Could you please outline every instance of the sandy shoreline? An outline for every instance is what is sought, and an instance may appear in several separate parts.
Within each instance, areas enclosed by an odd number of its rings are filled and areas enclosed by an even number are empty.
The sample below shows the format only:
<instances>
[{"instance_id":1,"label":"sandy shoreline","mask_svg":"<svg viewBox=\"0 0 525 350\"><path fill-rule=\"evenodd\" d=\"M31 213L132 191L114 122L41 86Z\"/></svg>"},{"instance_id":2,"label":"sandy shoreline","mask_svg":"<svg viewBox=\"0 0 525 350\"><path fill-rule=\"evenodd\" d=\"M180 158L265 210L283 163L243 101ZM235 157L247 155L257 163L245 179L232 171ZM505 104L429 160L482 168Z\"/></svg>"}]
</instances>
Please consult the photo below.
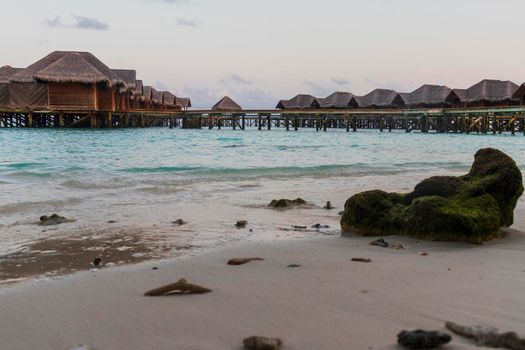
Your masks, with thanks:
<instances>
[{"instance_id":1,"label":"sandy shoreline","mask_svg":"<svg viewBox=\"0 0 525 350\"><path fill-rule=\"evenodd\" d=\"M523 262L525 234L511 230L505 239L478 246L459 243L420 242L404 237L386 237L389 242L400 242L410 249L398 250L370 246L368 238L330 237L268 243L251 243L210 252L181 260L171 260L79 273L56 280L20 285L0 290L0 335L3 349L71 349L85 344L94 349L240 349L243 338L252 335L279 336L285 341L285 349L396 349L396 335L400 330L420 328L442 329L445 320L490 326L519 332L525 329L525 266ZM213 289L212 294L150 298L142 296L146 290L175 281L181 277ZM226 261L232 257L260 256L266 260L237 267L227 266ZM458 337L454 337L449 349L477 348ZM371 258L373 262L368 264L349 261L355 257ZM301 268L286 268L290 263L301 264ZM424 251L430 255L424 256L417 253Z\"/></svg>"}]
</instances>

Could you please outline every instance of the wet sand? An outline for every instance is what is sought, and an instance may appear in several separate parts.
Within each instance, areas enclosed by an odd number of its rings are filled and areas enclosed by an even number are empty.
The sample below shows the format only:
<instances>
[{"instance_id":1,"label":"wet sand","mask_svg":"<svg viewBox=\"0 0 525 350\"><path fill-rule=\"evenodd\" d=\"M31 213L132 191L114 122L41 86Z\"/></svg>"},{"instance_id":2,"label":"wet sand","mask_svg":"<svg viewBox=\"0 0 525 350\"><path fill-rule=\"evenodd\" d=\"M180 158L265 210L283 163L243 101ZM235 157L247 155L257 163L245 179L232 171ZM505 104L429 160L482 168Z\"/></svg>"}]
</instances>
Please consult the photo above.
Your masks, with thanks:
<instances>
[{"instance_id":1,"label":"wet sand","mask_svg":"<svg viewBox=\"0 0 525 350\"><path fill-rule=\"evenodd\" d=\"M397 349L396 335L400 330L420 328L443 330L444 321L449 320L470 325L494 326L506 331L522 332L525 327L525 268L523 257L525 234L510 230L505 238L478 246L460 243L418 241L402 237L384 237L391 243L399 242L409 249L399 250L368 245L370 238L338 236L282 242L249 243L178 260L147 262L136 265L81 272L56 280L24 283L0 290L0 337L4 349L71 349L84 345L92 349L191 349L212 350L241 349L242 338L252 335L278 336L283 339L286 349ZM210 294L153 298L142 296L145 291L177 280L182 277L212 289ZM266 259L241 266L227 266L226 261L231 258L257 256ZM474 345L455 335L447 349L478 349ZM370 258L370 263L352 262L351 258ZM288 264L301 264L299 268L288 268Z\"/></svg>"}]
</instances>

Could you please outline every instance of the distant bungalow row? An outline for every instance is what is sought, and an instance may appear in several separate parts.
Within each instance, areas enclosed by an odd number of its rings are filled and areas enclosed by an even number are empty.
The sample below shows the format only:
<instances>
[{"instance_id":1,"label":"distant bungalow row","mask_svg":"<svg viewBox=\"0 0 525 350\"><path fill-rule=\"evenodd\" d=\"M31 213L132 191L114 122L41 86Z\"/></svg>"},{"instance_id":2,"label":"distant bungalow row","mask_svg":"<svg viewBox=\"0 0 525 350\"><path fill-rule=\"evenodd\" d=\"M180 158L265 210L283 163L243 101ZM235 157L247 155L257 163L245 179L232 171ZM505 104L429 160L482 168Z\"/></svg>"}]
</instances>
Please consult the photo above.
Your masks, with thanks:
<instances>
[{"instance_id":1,"label":"distant bungalow row","mask_svg":"<svg viewBox=\"0 0 525 350\"><path fill-rule=\"evenodd\" d=\"M364 96L356 96L348 92L336 92L325 98L320 98L305 94L300 94L288 100L281 100L275 108L284 110L301 109L354 109L358 108L381 109L424 108L458 108L504 106L522 105L524 101L525 89L525 83L520 86L510 81L490 80L483 80L467 89L452 89L446 86L432 85L424 85L410 93L399 93L393 90L385 89L377 89Z\"/></svg>"},{"instance_id":2,"label":"distant bungalow row","mask_svg":"<svg viewBox=\"0 0 525 350\"><path fill-rule=\"evenodd\" d=\"M136 80L137 75L135 70L123 69L111 69L91 53L70 51L56 51L25 68L14 68L10 66L4 66L0 68L0 107L21 110L54 110L124 112L132 110L185 110L192 105L190 99L177 97L169 91L159 91L150 86L144 86L142 80Z\"/></svg>"}]
</instances>

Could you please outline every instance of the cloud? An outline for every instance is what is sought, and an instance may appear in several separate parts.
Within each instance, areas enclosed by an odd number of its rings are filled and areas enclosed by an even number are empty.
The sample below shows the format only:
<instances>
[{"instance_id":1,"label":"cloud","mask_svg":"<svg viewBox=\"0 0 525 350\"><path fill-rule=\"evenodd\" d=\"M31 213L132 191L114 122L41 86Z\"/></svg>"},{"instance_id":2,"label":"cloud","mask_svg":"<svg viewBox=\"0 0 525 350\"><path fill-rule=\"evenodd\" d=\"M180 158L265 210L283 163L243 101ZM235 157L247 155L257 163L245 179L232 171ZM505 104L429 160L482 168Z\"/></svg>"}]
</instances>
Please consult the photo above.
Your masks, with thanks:
<instances>
[{"instance_id":1,"label":"cloud","mask_svg":"<svg viewBox=\"0 0 525 350\"><path fill-rule=\"evenodd\" d=\"M72 14L73 19L73 23L65 23L60 16L57 16L52 19L48 19L44 20L45 24L52 28L67 28L80 29L102 31L106 31L110 29L110 26L106 23L97 19L81 16L76 15Z\"/></svg>"},{"instance_id":2,"label":"cloud","mask_svg":"<svg viewBox=\"0 0 525 350\"><path fill-rule=\"evenodd\" d=\"M177 17L176 20L177 25L179 26L183 26L190 27L194 28L199 26L199 24L195 21L181 17Z\"/></svg>"},{"instance_id":3,"label":"cloud","mask_svg":"<svg viewBox=\"0 0 525 350\"><path fill-rule=\"evenodd\" d=\"M238 85L251 85L254 83L236 74L229 74L228 76L220 80L220 83L227 85L231 83Z\"/></svg>"},{"instance_id":4,"label":"cloud","mask_svg":"<svg viewBox=\"0 0 525 350\"><path fill-rule=\"evenodd\" d=\"M348 80L343 78L332 78L331 82L336 85L340 85L346 86L351 85L351 81Z\"/></svg>"},{"instance_id":5,"label":"cloud","mask_svg":"<svg viewBox=\"0 0 525 350\"><path fill-rule=\"evenodd\" d=\"M312 95L319 97L325 96L330 94L334 91L330 88L309 80L305 80L304 84L308 86Z\"/></svg>"}]
</instances>

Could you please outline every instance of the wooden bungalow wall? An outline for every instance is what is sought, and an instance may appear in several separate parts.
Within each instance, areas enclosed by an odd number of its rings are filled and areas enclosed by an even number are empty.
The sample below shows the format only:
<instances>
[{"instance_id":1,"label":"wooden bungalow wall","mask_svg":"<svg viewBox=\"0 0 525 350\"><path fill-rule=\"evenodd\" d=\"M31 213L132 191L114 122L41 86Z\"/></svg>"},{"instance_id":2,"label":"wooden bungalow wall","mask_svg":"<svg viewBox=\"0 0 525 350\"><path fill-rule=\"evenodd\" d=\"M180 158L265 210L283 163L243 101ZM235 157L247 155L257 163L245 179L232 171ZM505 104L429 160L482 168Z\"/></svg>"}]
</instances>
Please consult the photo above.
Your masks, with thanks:
<instances>
[{"instance_id":1,"label":"wooden bungalow wall","mask_svg":"<svg viewBox=\"0 0 525 350\"><path fill-rule=\"evenodd\" d=\"M115 111L116 101L116 90L114 87L108 88L101 86L97 86L97 109L104 111Z\"/></svg>"},{"instance_id":2,"label":"wooden bungalow wall","mask_svg":"<svg viewBox=\"0 0 525 350\"><path fill-rule=\"evenodd\" d=\"M4 83L1 83L0 86L0 106L8 106L9 104L9 89L8 84Z\"/></svg>"},{"instance_id":3,"label":"wooden bungalow wall","mask_svg":"<svg viewBox=\"0 0 525 350\"><path fill-rule=\"evenodd\" d=\"M37 83L20 83L12 82L8 84L9 106L17 108L48 108L48 91L47 84Z\"/></svg>"},{"instance_id":4,"label":"wooden bungalow wall","mask_svg":"<svg viewBox=\"0 0 525 350\"><path fill-rule=\"evenodd\" d=\"M49 83L48 87L49 91L49 104L50 108L62 109L63 108L67 109L94 110L97 108L96 103L97 101L96 88L94 84L68 83L67 84Z\"/></svg>"}]
</instances>

